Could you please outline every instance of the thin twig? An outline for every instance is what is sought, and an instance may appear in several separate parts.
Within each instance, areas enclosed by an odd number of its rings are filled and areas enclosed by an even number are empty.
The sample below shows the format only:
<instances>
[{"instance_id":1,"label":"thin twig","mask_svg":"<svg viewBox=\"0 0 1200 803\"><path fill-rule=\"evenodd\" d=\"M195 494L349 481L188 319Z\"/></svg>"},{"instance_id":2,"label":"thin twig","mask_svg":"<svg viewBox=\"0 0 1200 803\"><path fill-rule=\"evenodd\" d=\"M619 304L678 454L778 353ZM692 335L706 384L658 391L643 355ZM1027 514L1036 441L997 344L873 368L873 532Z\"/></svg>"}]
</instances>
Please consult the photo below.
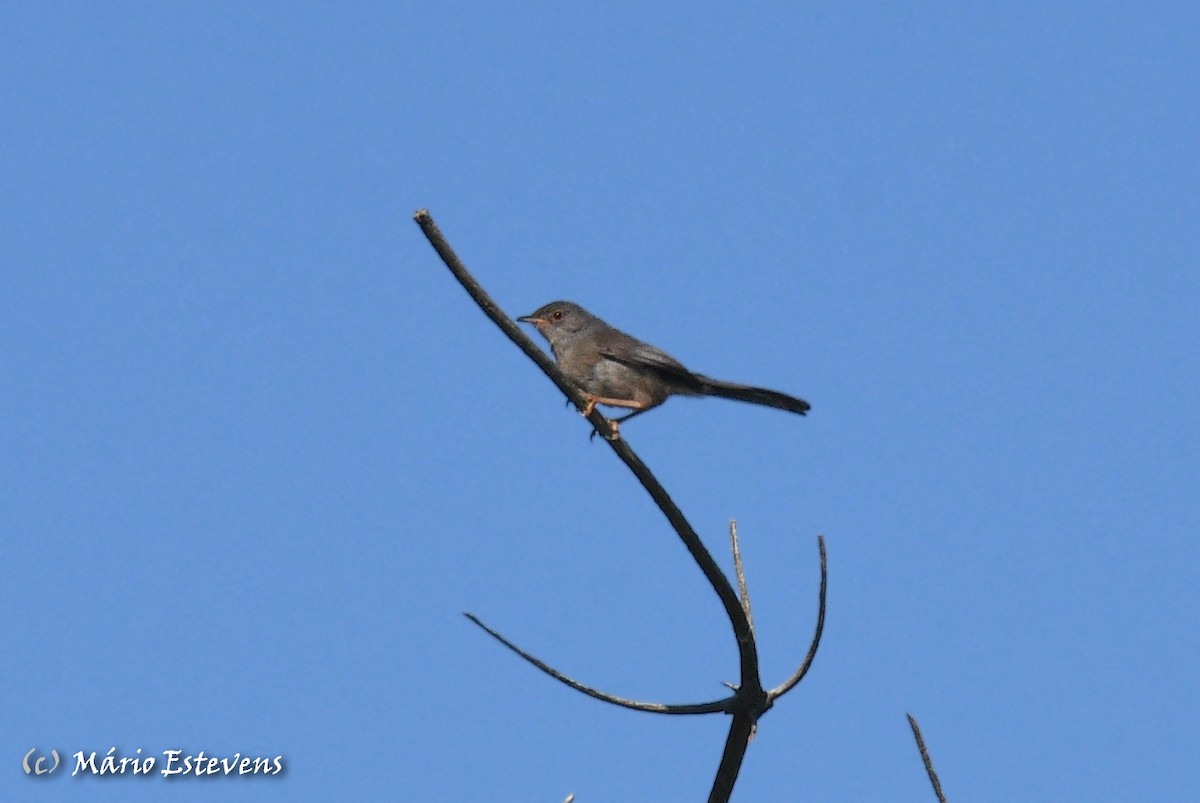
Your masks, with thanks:
<instances>
[{"instance_id":1,"label":"thin twig","mask_svg":"<svg viewBox=\"0 0 1200 803\"><path fill-rule=\"evenodd\" d=\"M819 593L819 606L817 623L812 641L805 660L793 675L785 682L768 693L769 698L772 702L788 692L803 679L811 667L817 652L823 632L826 610L827 580L827 559L824 535L818 535L818 542L820 561L821 579Z\"/></svg>"},{"instance_id":2,"label":"thin twig","mask_svg":"<svg viewBox=\"0 0 1200 803\"><path fill-rule=\"evenodd\" d=\"M729 711L733 697L705 703L693 704L670 704L643 702L620 697L603 692L581 683L555 669L516 645L487 625L470 612L464 614L467 618L505 646L548 675L572 688L598 700L634 710L652 713L679 715L705 714Z\"/></svg>"},{"instance_id":3,"label":"thin twig","mask_svg":"<svg viewBox=\"0 0 1200 803\"><path fill-rule=\"evenodd\" d=\"M752 612L745 575L737 529L736 520L730 520L730 534L731 548L739 594L746 617L752 633L754 632L754 625Z\"/></svg>"},{"instance_id":4,"label":"thin twig","mask_svg":"<svg viewBox=\"0 0 1200 803\"><path fill-rule=\"evenodd\" d=\"M912 714L906 714L909 723L913 733L923 762L928 776L931 782L939 803L947 803L947 801L936 773L917 721Z\"/></svg>"}]
</instances>

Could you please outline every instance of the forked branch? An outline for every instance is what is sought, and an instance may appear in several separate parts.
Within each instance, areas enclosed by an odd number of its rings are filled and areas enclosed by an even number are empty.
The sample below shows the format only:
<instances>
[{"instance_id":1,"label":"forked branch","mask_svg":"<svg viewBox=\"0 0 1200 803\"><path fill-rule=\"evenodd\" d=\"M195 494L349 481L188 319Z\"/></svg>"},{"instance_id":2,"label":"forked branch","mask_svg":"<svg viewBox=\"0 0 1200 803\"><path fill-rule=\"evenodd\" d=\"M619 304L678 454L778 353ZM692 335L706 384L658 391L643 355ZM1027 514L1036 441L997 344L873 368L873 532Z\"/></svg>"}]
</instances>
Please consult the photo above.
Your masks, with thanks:
<instances>
[{"instance_id":1,"label":"forked branch","mask_svg":"<svg viewBox=\"0 0 1200 803\"><path fill-rule=\"evenodd\" d=\"M806 660L796 674L778 689L766 693L762 686L746 588L740 568L740 552L735 553L742 593L738 594L668 493L601 412L592 408L588 417L596 432L600 432L618 457L624 462L663 513L715 591L731 623L739 653L740 681L733 695L723 700L687 705L671 705L634 701L608 694L578 682L527 653L468 613L470 619L513 651L549 675L579 691L600 700L636 710L673 714L693 714L723 711L734 715L723 758L710 794L710 801L728 800L758 718L773 705L774 700L795 686L808 670L817 651L825 616L826 570L824 539L819 540L822 576L817 630ZM458 258L426 210L419 210L413 217L447 267L485 314L537 365L581 411L587 409L587 399L550 358L496 304Z\"/></svg>"}]
</instances>

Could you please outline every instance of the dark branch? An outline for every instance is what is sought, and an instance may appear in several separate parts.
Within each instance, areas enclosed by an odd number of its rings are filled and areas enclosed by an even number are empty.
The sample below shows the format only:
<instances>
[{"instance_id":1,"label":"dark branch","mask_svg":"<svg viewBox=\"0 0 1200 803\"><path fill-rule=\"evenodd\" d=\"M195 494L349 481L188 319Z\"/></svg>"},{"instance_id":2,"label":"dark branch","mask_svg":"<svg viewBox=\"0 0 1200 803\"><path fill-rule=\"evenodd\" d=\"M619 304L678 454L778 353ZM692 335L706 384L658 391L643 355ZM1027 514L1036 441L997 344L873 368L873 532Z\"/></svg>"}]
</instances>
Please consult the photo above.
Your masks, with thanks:
<instances>
[{"instance_id":1,"label":"dark branch","mask_svg":"<svg viewBox=\"0 0 1200 803\"><path fill-rule=\"evenodd\" d=\"M718 565L690 524L659 482L623 439L608 442L610 446L630 469L667 518L717 594L732 625L739 652L741 687L761 688L757 652L751 627L737 595Z\"/></svg>"},{"instance_id":2,"label":"dark branch","mask_svg":"<svg viewBox=\"0 0 1200 803\"><path fill-rule=\"evenodd\" d=\"M667 704L643 702L615 696L585 685L560 672L527 652L484 623L476 616L468 612L463 614L470 620L508 648L548 675L576 690L602 701L634 710L654 713L680 715L705 714L729 711L733 697L706 703L694 704Z\"/></svg>"},{"instance_id":3,"label":"dark branch","mask_svg":"<svg viewBox=\"0 0 1200 803\"><path fill-rule=\"evenodd\" d=\"M826 610L827 578L827 558L824 537L818 535L818 542L820 558L821 579L819 593L819 608L816 629L805 660L795 673L785 682L769 692L768 697L773 701L785 694L798 684L805 676L811 667L816 655L823 632Z\"/></svg>"},{"instance_id":4,"label":"dark branch","mask_svg":"<svg viewBox=\"0 0 1200 803\"><path fill-rule=\"evenodd\" d=\"M913 733L928 776L932 785L939 803L947 803L937 775L933 767L931 758L926 747L920 728L914 716L910 714L906 714L909 723Z\"/></svg>"},{"instance_id":5,"label":"dark branch","mask_svg":"<svg viewBox=\"0 0 1200 803\"><path fill-rule=\"evenodd\" d=\"M730 799L736 781L747 749L756 728L757 716L748 714L741 714L734 717L725 745L724 752L709 795L709 803L723 803Z\"/></svg>"}]
</instances>

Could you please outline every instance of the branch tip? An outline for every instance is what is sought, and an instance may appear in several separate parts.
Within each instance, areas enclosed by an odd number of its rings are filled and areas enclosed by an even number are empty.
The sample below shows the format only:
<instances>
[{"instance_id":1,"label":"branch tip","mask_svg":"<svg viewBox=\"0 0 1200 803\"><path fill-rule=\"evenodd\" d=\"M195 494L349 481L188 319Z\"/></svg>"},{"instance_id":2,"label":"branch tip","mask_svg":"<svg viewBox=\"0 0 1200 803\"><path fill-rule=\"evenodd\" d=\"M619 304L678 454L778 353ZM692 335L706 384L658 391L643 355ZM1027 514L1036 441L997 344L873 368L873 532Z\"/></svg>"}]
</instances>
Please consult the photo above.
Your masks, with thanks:
<instances>
[{"instance_id":1,"label":"branch tip","mask_svg":"<svg viewBox=\"0 0 1200 803\"><path fill-rule=\"evenodd\" d=\"M916 718L910 713L905 713L911 728L925 768L939 803L947 803L941 784L932 764L932 760L928 751Z\"/></svg>"}]
</instances>

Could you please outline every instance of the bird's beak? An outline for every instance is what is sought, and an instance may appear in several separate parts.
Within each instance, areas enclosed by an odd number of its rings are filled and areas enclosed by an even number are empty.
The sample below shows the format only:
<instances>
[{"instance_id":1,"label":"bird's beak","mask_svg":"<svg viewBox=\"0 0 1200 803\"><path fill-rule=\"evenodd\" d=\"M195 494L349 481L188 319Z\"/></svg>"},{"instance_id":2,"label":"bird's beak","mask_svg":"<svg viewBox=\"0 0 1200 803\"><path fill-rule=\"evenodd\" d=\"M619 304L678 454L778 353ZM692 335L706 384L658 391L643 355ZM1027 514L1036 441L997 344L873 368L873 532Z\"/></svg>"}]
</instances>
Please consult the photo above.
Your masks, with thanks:
<instances>
[{"instance_id":1,"label":"bird's beak","mask_svg":"<svg viewBox=\"0 0 1200 803\"><path fill-rule=\"evenodd\" d=\"M529 323L538 326L545 323L545 319L538 318L532 315L527 315L517 318L518 323L519 322Z\"/></svg>"}]
</instances>

